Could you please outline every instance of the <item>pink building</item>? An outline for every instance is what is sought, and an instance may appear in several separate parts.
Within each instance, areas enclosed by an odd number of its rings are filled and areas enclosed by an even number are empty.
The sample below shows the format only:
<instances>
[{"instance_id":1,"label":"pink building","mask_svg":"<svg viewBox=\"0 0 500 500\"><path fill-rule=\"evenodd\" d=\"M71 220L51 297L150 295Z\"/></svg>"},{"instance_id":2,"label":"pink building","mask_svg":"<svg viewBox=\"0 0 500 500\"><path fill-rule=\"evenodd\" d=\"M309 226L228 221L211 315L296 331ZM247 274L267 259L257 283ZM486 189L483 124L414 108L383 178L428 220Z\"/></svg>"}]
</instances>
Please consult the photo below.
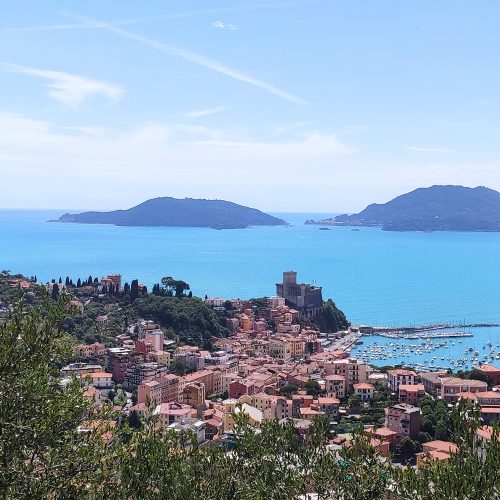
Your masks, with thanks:
<instances>
[{"instance_id":1,"label":"pink building","mask_svg":"<svg viewBox=\"0 0 500 500\"><path fill-rule=\"evenodd\" d=\"M396 441L398 442L405 437L409 437L412 439L416 439L421 428L421 413L420 408L404 403L400 403L385 409L386 415L386 427L395 432L396 432Z\"/></svg>"},{"instance_id":2,"label":"pink building","mask_svg":"<svg viewBox=\"0 0 500 500\"><path fill-rule=\"evenodd\" d=\"M406 384L399 384L399 403L407 403L413 405L417 405L420 399L425 396L425 389L423 384L408 385Z\"/></svg>"},{"instance_id":3,"label":"pink building","mask_svg":"<svg viewBox=\"0 0 500 500\"><path fill-rule=\"evenodd\" d=\"M417 375L414 371L405 369L396 369L388 371L388 380L389 386L393 392L398 392L400 385L414 385Z\"/></svg>"},{"instance_id":4,"label":"pink building","mask_svg":"<svg viewBox=\"0 0 500 500\"><path fill-rule=\"evenodd\" d=\"M237 399L243 395L247 395L252 396L255 392L255 385L252 381L243 379L238 379L229 383L228 392L228 397L231 399Z\"/></svg>"},{"instance_id":5,"label":"pink building","mask_svg":"<svg viewBox=\"0 0 500 500\"><path fill-rule=\"evenodd\" d=\"M185 404L181 404L176 402L170 403L163 403L158 405L154 411L154 415L159 415L159 426L164 429L165 429L170 425L185 418L190 418L193 410L191 406Z\"/></svg>"}]
</instances>

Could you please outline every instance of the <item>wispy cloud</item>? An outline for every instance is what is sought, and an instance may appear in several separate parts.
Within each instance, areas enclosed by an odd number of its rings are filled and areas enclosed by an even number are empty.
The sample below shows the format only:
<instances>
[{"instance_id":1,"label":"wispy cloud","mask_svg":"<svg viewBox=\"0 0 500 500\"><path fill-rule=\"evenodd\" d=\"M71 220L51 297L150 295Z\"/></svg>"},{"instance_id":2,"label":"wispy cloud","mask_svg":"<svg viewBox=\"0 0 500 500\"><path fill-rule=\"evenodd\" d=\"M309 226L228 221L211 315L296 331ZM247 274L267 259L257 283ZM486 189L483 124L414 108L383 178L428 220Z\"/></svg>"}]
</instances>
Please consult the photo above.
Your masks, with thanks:
<instances>
[{"instance_id":1,"label":"wispy cloud","mask_svg":"<svg viewBox=\"0 0 500 500\"><path fill-rule=\"evenodd\" d=\"M220 107L211 108L203 110L193 111L185 113L186 118L192 118L194 119L202 117L219 113L227 109L223 106L218 106Z\"/></svg>"},{"instance_id":2,"label":"wispy cloud","mask_svg":"<svg viewBox=\"0 0 500 500\"><path fill-rule=\"evenodd\" d=\"M101 94L112 100L117 100L123 95L124 89L118 85L108 82L90 79L82 76L59 71L48 70L12 64L3 64L1 67L6 71L13 73L19 73L37 77L47 81L46 85L49 89L48 94L50 97L68 106L75 107L82 103L85 99L94 94Z\"/></svg>"},{"instance_id":3,"label":"wispy cloud","mask_svg":"<svg viewBox=\"0 0 500 500\"><path fill-rule=\"evenodd\" d=\"M204 55L136 34L118 27L109 23L96 20L81 16L69 15L68 16L87 24L94 28L98 27L108 31L120 37L129 39L156 50L185 60L206 68L235 80L240 81L263 90L286 100L302 105L311 103L292 94L287 92L276 86L240 72Z\"/></svg>"},{"instance_id":4,"label":"wispy cloud","mask_svg":"<svg viewBox=\"0 0 500 500\"><path fill-rule=\"evenodd\" d=\"M451 153L455 152L454 150L446 148L425 147L413 146L409 146L405 149L416 152L421 152L442 153Z\"/></svg>"},{"instance_id":5,"label":"wispy cloud","mask_svg":"<svg viewBox=\"0 0 500 500\"><path fill-rule=\"evenodd\" d=\"M223 21L217 20L219 21L214 21L211 25L212 27L217 29L221 29L238 30L238 29L239 28L232 24L224 23Z\"/></svg>"},{"instance_id":6,"label":"wispy cloud","mask_svg":"<svg viewBox=\"0 0 500 500\"><path fill-rule=\"evenodd\" d=\"M321 3L325 0L301 0L297 1L283 2L250 3L224 7L218 7L202 9L194 9L153 16L148 16L125 19L120 19L110 22L116 26L121 26L137 24L152 21L187 18L213 14L230 13L251 10L281 9L286 8L297 7ZM85 24L53 24L55 25L19 27L6 27L0 29L0 33L62 30L66 30L88 28L89 26Z\"/></svg>"}]
</instances>

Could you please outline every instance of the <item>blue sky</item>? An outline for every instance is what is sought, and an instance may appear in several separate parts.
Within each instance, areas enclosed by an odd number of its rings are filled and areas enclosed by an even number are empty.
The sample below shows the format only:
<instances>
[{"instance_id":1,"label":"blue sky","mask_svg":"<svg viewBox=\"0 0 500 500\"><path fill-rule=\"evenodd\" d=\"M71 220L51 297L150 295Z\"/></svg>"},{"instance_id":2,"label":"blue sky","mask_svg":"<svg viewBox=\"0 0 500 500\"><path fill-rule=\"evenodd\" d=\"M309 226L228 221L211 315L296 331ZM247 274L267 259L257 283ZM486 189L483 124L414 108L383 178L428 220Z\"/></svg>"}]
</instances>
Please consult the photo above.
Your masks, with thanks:
<instances>
[{"instance_id":1,"label":"blue sky","mask_svg":"<svg viewBox=\"0 0 500 500\"><path fill-rule=\"evenodd\" d=\"M0 5L0 171L4 188L0 206L7 208L126 208L154 196L222 198L270 211L357 211L372 202L383 202L410 189L435 184L485 185L500 190L500 107L499 94L500 2L450 0L409 2L373 0L263 1L74 2L17 0Z\"/></svg>"}]
</instances>

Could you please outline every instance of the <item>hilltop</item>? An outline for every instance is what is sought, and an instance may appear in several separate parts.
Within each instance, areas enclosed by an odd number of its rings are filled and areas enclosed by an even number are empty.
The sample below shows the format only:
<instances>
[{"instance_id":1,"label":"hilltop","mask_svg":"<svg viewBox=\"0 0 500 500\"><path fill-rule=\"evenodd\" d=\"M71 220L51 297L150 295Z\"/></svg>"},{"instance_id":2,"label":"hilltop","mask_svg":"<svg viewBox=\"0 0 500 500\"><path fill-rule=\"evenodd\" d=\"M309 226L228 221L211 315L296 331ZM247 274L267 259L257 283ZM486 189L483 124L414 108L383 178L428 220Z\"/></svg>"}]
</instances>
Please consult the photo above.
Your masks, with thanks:
<instances>
[{"instance_id":1,"label":"hilltop","mask_svg":"<svg viewBox=\"0 0 500 500\"><path fill-rule=\"evenodd\" d=\"M384 204L371 204L358 214L349 215L345 214L333 218L320 221L308 221L307 223L327 225L367 226L381 227L384 231L460 231L495 232L500 231L500 192L484 187L469 188L461 186L445 185L437 185L427 188L420 188L396 198Z\"/></svg>"},{"instance_id":2,"label":"hilltop","mask_svg":"<svg viewBox=\"0 0 500 500\"><path fill-rule=\"evenodd\" d=\"M170 197L161 197L146 201L127 210L118 210L107 212L101 212L93 211L75 214L66 213L55 222L95 224L110 224L120 226L164 226L187 227L209 227L217 229L230 229L264 225L271 226L288 224L282 220L252 208L221 200L191 199L192 198L178 199Z\"/></svg>"}]
</instances>

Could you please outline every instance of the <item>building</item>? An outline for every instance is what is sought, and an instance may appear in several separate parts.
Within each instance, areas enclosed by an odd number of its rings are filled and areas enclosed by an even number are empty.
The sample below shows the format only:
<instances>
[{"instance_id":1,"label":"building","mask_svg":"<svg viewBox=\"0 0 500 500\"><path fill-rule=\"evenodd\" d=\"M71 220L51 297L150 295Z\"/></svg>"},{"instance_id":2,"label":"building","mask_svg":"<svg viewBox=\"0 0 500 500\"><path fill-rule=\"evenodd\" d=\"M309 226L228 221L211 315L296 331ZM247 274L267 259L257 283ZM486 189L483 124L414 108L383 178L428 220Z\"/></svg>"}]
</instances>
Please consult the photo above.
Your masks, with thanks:
<instances>
[{"instance_id":1,"label":"building","mask_svg":"<svg viewBox=\"0 0 500 500\"><path fill-rule=\"evenodd\" d=\"M125 388L129 389L133 389L137 387L145 381L157 379L163 375L167 375L168 371L167 367L158 363L152 362L145 362L147 363L129 364L125 375L124 384Z\"/></svg>"},{"instance_id":2,"label":"building","mask_svg":"<svg viewBox=\"0 0 500 500\"><path fill-rule=\"evenodd\" d=\"M313 316L320 312L323 305L322 292L322 288L311 284L297 284L297 273L293 271L283 272L283 282L276 284L276 289L278 297L284 298L286 302L304 314L309 316Z\"/></svg>"},{"instance_id":3,"label":"building","mask_svg":"<svg viewBox=\"0 0 500 500\"><path fill-rule=\"evenodd\" d=\"M484 364L474 369L484 374L487 378L489 384L494 385L500 385L500 368L494 366L490 364Z\"/></svg>"},{"instance_id":4,"label":"building","mask_svg":"<svg viewBox=\"0 0 500 500\"><path fill-rule=\"evenodd\" d=\"M413 405L417 405L421 398L425 396L426 392L423 384L408 385L404 384L400 384L398 397L400 403L407 403Z\"/></svg>"},{"instance_id":5,"label":"building","mask_svg":"<svg viewBox=\"0 0 500 500\"><path fill-rule=\"evenodd\" d=\"M190 418L193 409L191 406L174 402L170 403L164 403L157 405L153 413L154 415L158 415L159 418L158 423L160 428L165 429L173 423L185 418Z\"/></svg>"},{"instance_id":6,"label":"building","mask_svg":"<svg viewBox=\"0 0 500 500\"><path fill-rule=\"evenodd\" d=\"M414 371L405 369L395 369L388 371L388 380L389 386L392 391L397 393L401 384L406 385L414 385L417 375Z\"/></svg>"},{"instance_id":7,"label":"building","mask_svg":"<svg viewBox=\"0 0 500 500\"><path fill-rule=\"evenodd\" d=\"M445 371L435 371L431 372L420 372L419 374L421 382L424 386L425 392L430 395L435 396L440 392L441 386L441 379L447 377L448 373Z\"/></svg>"},{"instance_id":8,"label":"building","mask_svg":"<svg viewBox=\"0 0 500 500\"><path fill-rule=\"evenodd\" d=\"M479 392L483 392L487 391L487 383L479 380L473 380L461 379L457 377L447 377L441 379L441 387L439 393L442 399L448 402L457 402L459 398L459 393L465 392L474 394Z\"/></svg>"},{"instance_id":9,"label":"building","mask_svg":"<svg viewBox=\"0 0 500 500\"><path fill-rule=\"evenodd\" d=\"M332 419L337 419L339 414L339 410L340 400L336 398L330 397L319 397L317 401L316 405L319 411Z\"/></svg>"},{"instance_id":10,"label":"building","mask_svg":"<svg viewBox=\"0 0 500 500\"><path fill-rule=\"evenodd\" d=\"M333 397L343 399L346 397L346 381L345 377L341 375L328 375L324 377L326 393L328 397Z\"/></svg>"},{"instance_id":11,"label":"building","mask_svg":"<svg viewBox=\"0 0 500 500\"><path fill-rule=\"evenodd\" d=\"M346 393L354 391L354 384L363 383L367 382L367 374L366 365L364 362L360 362L355 358L349 358L347 359L341 359L332 361L331 363L325 364L325 373L329 375L331 374L340 375L346 380Z\"/></svg>"},{"instance_id":12,"label":"building","mask_svg":"<svg viewBox=\"0 0 500 500\"><path fill-rule=\"evenodd\" d=\"M476 429L476 437L474 445L477 453L480 459L485 460L489 444L494 436L494 431L492 426L484 425ZM500 440L500 436L497 432L496 437L499 442Z\"/></svg>"},{"instance_id":13,"label":"building","mask_svg":"<svg viewBox=\"0 0 500 500\"><path fill-rule=\"evenodd\" d=\"M112 348L108 348L106 352L105 359L106 370L113 374L113 381L117 384L122 384L124 381L128 366L131 363L132 357L130 350L120 347L114 347Z\"/></svg>"},{"instance_id":14,"label":"building","mask_svg":"<svg viewBox=\"0 0 500 500\"><path fill-rule=\"evenodd\" d=\"M354 395L358 396L362 402L367 401L373 399L374 391L374 387L372 384L366 383L357 383L353 385L354 393Z\"/></svg>"},{"instance_id":15,"label":"building","mask_svg":"<svg viewBox=\"0 0 500 500\"><path fill-rule=\"evenodd\" d=\"M110 286L116 287L118 291L122 291L121 280L121 275L117 274L111 274L101 279L101 287L109 289Z\"/></svg>"},{"instance_id":16,"label":"building","mask_svg":"<svg viewBox=\"0 0 500 500\"><path fill-rule=\"evenodd\" d=\"M205 385L200 382L193 382L186 385L183 389L181 398L183 403L189 405L194 408L197 408L205 405Z\"/></svg>"},{"instance_id":17,"label":"building","mask_svg":"<svg viewBox=\"0 0 500 500\"><path fill-rule=\"evenodd\" d=\"M92 386L99 389L109 389L113 386L112 377L112 373L100 372L94 372L86 376L91 378L92 382L91 383Z\"/></svg>"},{"instance_id":18,"label":"building","mask_svg":"<svg viewBox=\"0 0 500 500\"><path fill-rule=\"evenodd\" d=\"M500 406L482 406L480 410L481 420L486 424L491 424L494 422L500 422Z\"/></svg>"},{"instance_id":19,"label":"building","mask_svg":"<svg viewBox=\"0 0 500 500\"><path fill-rule=\"evenodd\" d=\"M420 408L404 403L400 403L385 409L386 415L386 427L395 432L396 432L396 441L398 442L405 437L409 437L412 439L416 439L421 428L421 413Z\"/></svg>"},{"instance_id":20,"label":"building","mask_svg":"<svg viewBox=\"0 0 500 500\"><path fill-rule=\"evenodd\" d=\"M252 396L255 392L255 384L250 380L242 379L238 379L229 383L228 388L228 395L230 399L238 399L243 395L247 395Z\"/></svg>"},{"instance_id":21,"label":"building","mask_svg":"<svg viewBox=\"0 0 500 500\"><path fill-rule=\"evenodd\" d=\"M417 454L417 468L421 466L426 460L445 460L449 459L451 454L458 452L458 446L451 442L438 440L434 440L422 444L422 452Z\"/></svg>"},{"instance_id":22,"label":"building","mask_svg":"<svg viewBox=\"0 0 500 500\"><path fill-rule=\"evenodd\" d=\"M151 401L156 405L163 403L168 403L180 400L179 399L179 381L180 377L172 374L168 374L153 380L151 380L138 385L138 402L139 404Z\"/></svg>"},{"instance_id":23,"label":"building","mask_svg":"<svg viewBox=\"0 0 500 500\"><path fill-rule=\"evenodd\" d=\"M75 353L77 357L82 358L88 358L99 357L104 356L106 352L106 348L104 344L97 342L90 344L79 344L75 349Z\"/></svg>"},{"instance_id":24,"label":"building","mask_svg":"<svg viewBox=\"0 0 500 500\"><path fill-rule=\"evenodd\" d=\"M205 433L206 427L206 423L199 419L184 417L182 417L171 424L166 428L184 434L188 434L196 436L197 444L203 443L206 439ZM187 442L190 443L189 439Z\"/></svg>"}]
</instances>

